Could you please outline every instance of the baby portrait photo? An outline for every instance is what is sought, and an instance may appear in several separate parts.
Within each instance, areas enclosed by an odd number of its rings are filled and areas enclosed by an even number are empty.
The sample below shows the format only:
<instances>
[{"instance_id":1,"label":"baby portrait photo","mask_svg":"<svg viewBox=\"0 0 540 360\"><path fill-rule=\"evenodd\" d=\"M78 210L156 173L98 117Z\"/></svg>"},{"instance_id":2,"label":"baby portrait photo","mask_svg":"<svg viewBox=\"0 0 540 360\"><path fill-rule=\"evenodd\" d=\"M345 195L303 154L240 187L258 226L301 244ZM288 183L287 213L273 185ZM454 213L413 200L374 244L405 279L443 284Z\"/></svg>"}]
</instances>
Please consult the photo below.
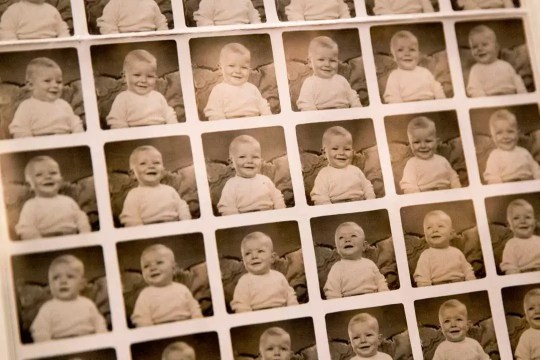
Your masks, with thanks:
<instances>
[{"instance_id":1,"label":"baby portrait photo","mask_svg":"<svg viewBox=\"0 0 540 360\"><path fill-rule=\"evenodd\" d=\"M282 127L271 127L210 133L204 133L202 137L213 212L217 216L222 216L286 208L295 206L284 134Z\"/></svg>"},{"instance_id":2,"label":"baby portrait photo","mask_svg":"<svg viewBox=\"0 0 540 360\"><path fill-rule=\"evenodd\" d=\"M394 186L398 194L407 194L430 191L451 189L465 187L469 184L467 171L456 111L440 111L438 112L389 116L385 117L385 126L394 177Z\"/></svg>"},{"instance_id":3,"label":"baby portrait photo","mask_svg":"<svg viewBox=\"0 0 540 360\"><path fill-rule=\"evenodd\" d=\"M297 111L310 111L332 109L341 109L367 106L369 102L358 29L342 29L338 30L320 30L287 32L283 32L283 44L285 52L292 110Z\"/></svg>"},{"instance_id":4,"label":"baby portrait photo","mask_svg":"<svg viewBox=\"0 0 540 360\"><path fill-rule=\"evenodd\" d=\"M280 106L271 41L269 34L258 34L191 38L189 42L196 99L199 119L203 121L221 120L237 118L265 116L280 113Z\"/></svg>"},{"instance_id":5,"label":"baby portrait photo","mask_svg":"<svg viewBox=\"0 0 540 360\"><path fill-rule=\"evenodd\" d=\"M540 271L540 192L487 197L485 203L489 228L497 272L500 275Z\"/></svg>"},{"instance_id":6,"label":"baby portrait photo","mask_svg":"<svg viewBox=\"0 0 540 360\"><path fill-rule=\"evenodd\" d=\"M43 342L61 339L104 333L111 330L111 319L105 270L102 247L97 246L76 248L40 253L13 256L11 260L13 275L13 280L16 285L17 312L21 342L25 344Z\"/></svg>"},{"instance_id":7,"label":"baby portrait photo","mask_svg":"<svg viewBox=\"0 0 540 360\"><path fill-rule=\"evenodd\" d=\"M303 21L326 20L331 20L346 19L355 17L356 15L354 0L275 0L275 4L279 21Z\"/></svg>"},{"instance_id":8,"label":"baby portrait photo","mask_svg":"<svg viewBox=\"0 0 540 360\"><path fill-rule=\"evenodd\" d=\"M540 283L532 284L504 288L501 290L509 338L513 355L515 360L526 359L534 359L540 357Z\"/></svg>"},{"instance_id":9,"label":"baby portrait photo","mask_svg":"<svg viewBox=\"0 0 540 360\"><path fill-rule=\"evenodd\" d=\"M91 46L91 53L100 124L103 129L113 129L153 125L174 124L185 121L184 103L181 86L176 44L174 40L97 45Z\"/></svg>"},{"instance_id":10,"label":"baby portrait photo","mask_svg":"<svg viewBox=\"0 0 540 360\"><path fill-rule=\"evenodd\" d=\"M255 324L231 328L231 338L233 350L233 360L293 360L297 359L308 360L319 360L317 350L312 318L298 318L259 324Z\"/></svg>"},{"instance_id":11,"label":"baby portrait photo","mask_svg":"<svg viewBox=\"0 0 540 360\"><path fill-rule=\"evenodd\" d=\"M85 145L80 147L62 148L4 154L0 155L0 170L3 185L9 236L13 240L26 240L80 234L99 230L99 219L90 151Z\"/></svg>"},{"instance_id":12,"label":"baby portrait photo","mask_svg":"<svg viewBox=\"0 0 540 360\"><path fill-rule=\"evenodd\" d=\"M172 29L174 26L171 0L84 0L84 5L89 34L94 35L100 35L141 32L148 32Z\"/></svg>"},{"instance_id":13,"label":"baby portrait photo","mask_svg":"<svg viewBox=\"0 0 540 360\"><path fill-rule=\"evenodd\" d=\"M0 140L5 139L65 134L80 133L85 131L85 111L83 101L83 95L77 50L73 48L57 48L53 49L25 51L21 52L0 52L0 96L2 103L0 107ZM24 0L16 4L28 3Z\"/></svg>"},{"instance_id":14,"label":"baby portrait photo","mask_svg":"<svg viewBox=\"0 0 540 360\"><path fill-rule=\"evenodd\" d=\"M461 200L452 202L425 204L410 206L401 208L401 217L409 267L409 273L413 287L420 287L454 283L473 280L486 276L480 238L478 231L473 204L471 200Z\"/></svg>"},{"instance_id":15,"label":"baby portrait photo","mask_svg":"<svg viewBox=\"0 0 540 360\"><path fill-rule=\"evenodd\" d=\"M359 309L330 313L325 316L327 333L329 343L331 360L340 360L344 359L357 360L367 359L374 360L413 360L412 352L404 309L402 303L364 309Z\"/></svg>"},{"instance_id":16,"label":"baby portrait photo","mask_svg":"<svg viewBox=\"0 0 540 360\"><path fill-rule=\"evenodd\" d=\"M503 107L471 109L470 116L480 176L483 184L495 184L540 179L540 143L536 140L540 135L539 109L537 104L526 104Z\"/></svg>"},{"instance_id":17,"label":"baby portrait photo","mask_svg":"<svg viewBox=\"0 0 540 360\"><path fill-rule=\"evenodd\" d=\"M132 360L221 360L218 337L217 332L207 332L174 337L174 338L161 339L132 344L131 347Z\"/></svg>"},{"instance_id":18,"label":"baby portrait photo","mask_svg":"<svg viewBox=\"0 0 540 360\"><path fill-rule=\"evenodd\" d=\"M266 14L263 0L229 0L225 1L213 0L182 0L184 8L184 12L185 22L188 27L195 27L229 25L258 24L262 22L266 22Z\"/></svg>"},{"instance_id":19,"label":"baby portrait photo","mask_svg":"<svg viewBox=\"0 0 540 360\"><path fill-rule=\"evenodd\" d=\"M383 197L385 192L380 162L372 119L353 120L324 122L297 125L296 129L302 169L306 199L309 205L319 205L368 200Z\"/></svg>"},{"instance_id":20,"label":"baby portrait photo","mask_svg":"<svg viewBox=\"0 0 540 360\"><path fill-rule=\"evenodd\" d=\"M169 137L140 139L115 142L105 144L105 153L113 218L116 227L127 227L160 223L174 221L181 221L200 217L200 212L195 175L190 143L188 135Z\"/></svg>"},{"instance_id":21,"label":"baby portrait photo","mask_svg":"<svg viewBox=\"0 0 540 360\"><path fill-rule=\"evenodd\" d=\"M210 316L213 314L212 302L202 234L194 233L117 243L117 249L125 308L128 326L137 328Z\"/></svg>"},{"instance_id":22,"label":"baby portrait photo","mask_svg":"<svg viewBox=\"0 0 540 360\"><path fill-rule=\"evenodd\" d=\"M488 295L486 291L475 292L423 299L414 302L424 359L431 360L455 358L481 360L494 360L501 359L498 348Z\"/></svg>"},{"instance_id":23,"label":"baby portrait photo","mask_svg":"<svg viewBox=\"0 0 540 360\"><path fill-rule=\"evenodd\" d=\"M33 358L33 360L117 360L115 350L111 348L112 349L107 349L88 351L83 352L79 353L74 353L67 355L63 355L48 357Z\"/></svg>"},{"instance_id":24,"label":"baby portrait photo","mask_svg":"<svg viewBox=\"0 0 540 360\"><path fill-rule=\"evenodd\" d=\"M451 5L454 10L478 10L505 9L520 8L520 0L451 0Z\"/></svg>"},{"instance_id":25,"label":"baby portrait photo","mask_svg":"<svg viewBox=\"0 0 540 360\"><path fill-rule=\"evenodd\" d=\"M419 23L414 24L375 26L371 27L371 38L381 101L386 104L452 98L454 93L448 60L444 33L442 23Z\"/></svg>"},{"instance_id":26,"label":"baby portrait photo","mask_svg":"<svg viewBox=\"0 0 540 360\"><path fill-rule=\"evenodd\" d=\"M428 13L439 12L439 0L365 0L366 9L368 15L386 15L409 14Z\"/></svg>"},{"instance_id":27,"label":"baby portrait photo","mask_svg":"<svg viewBox=\"0 0 540 360\"><path fill-rule=\"evenodd\" d=\"M0 5L0 41L59 38L70 37L73 33L73 19L70 0L4 0Z\"/></svg>"},{"instance_id":28,"label":"baby portrait photo","mask_svg":"<svg viewBox=\"0 0 540 360\"><path fill-rule=\"evenodd\" d=\"M371 293L383 292L399 288L399 280L394 248L387 209L380 209L367 212L344 214L312 218L310 222L316 257L320 291L322 299L332 299Z\"/></svg>"},{"instance_id":29,"label":"baby portrait photo","mask_svg":"<svg viewBox=\"0 0 540 360\"><path fill-rule=\"evenodd\" d=\"M253 225L234 228L216 230L216 239L227 312L232 313L238 313L290 306L308 302L308 296L300 236L297 223L293 221Z\"/></svg>"},{"instance_id":30,"label":"baby portrait photo","mask_svg":"<svg viewBox=\"0 0 540 360\"><path fill-rule=\"evenodd\" d=\"M517 94L533 92L535 87L529 55L529 51L521 19L506 19L502 20L460 22L456 22L456 35L458 43L462 69L466 90L467 97L480 97Z\"/></svg>"}]
</instances>

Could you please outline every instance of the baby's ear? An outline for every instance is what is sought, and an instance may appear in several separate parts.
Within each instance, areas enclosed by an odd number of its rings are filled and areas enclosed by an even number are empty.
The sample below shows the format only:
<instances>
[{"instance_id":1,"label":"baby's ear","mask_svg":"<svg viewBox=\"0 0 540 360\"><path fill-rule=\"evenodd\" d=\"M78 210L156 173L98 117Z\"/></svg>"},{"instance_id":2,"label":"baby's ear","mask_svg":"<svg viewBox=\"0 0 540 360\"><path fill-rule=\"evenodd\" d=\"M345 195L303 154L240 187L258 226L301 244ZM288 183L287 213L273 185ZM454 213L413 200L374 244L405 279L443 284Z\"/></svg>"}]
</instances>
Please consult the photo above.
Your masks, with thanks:
<instances>
[{"instance_id":1,"label":"baby's ear","mask_svg":"<svg viewBox=\"0 0 540 360\"><path fill-rule=\"evenodd\" d=\"M79 291L83 291L87 286L88 281L87 281L86 277L83 277L81 281Z\"/></svg>"},{"instance_id":2,"label":"baby's ear","mask_svg":"<svg viewBox=\"0 0 540 360\"><path fill-rule=\"evenodd\" d=\"M271 260L272 264L277 260L278 256L276 252L272 252L271 256Z\"/></svg>"},{"instance_id":3,"label":"baby's ear","mask_svg":"<svg viewBox=\"0 0 540 360\"><path fill-rule=\"evenodd\" d=\"M137 180L136 179L135 174L133 170L134 169L129 169L128 173L131 179Z\"/></svg>"}]
</instances>

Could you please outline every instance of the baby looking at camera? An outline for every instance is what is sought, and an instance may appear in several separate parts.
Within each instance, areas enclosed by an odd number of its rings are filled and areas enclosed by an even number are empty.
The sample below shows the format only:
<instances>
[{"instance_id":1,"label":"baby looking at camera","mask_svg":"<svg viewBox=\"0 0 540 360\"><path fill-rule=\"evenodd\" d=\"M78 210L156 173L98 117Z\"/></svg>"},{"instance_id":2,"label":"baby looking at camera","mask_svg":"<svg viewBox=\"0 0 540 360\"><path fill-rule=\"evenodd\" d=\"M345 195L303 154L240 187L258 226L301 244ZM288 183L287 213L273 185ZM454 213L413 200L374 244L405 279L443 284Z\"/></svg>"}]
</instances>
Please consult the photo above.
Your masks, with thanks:
<instances>
[{"instance_id":1,"label":"baby looking at camera","mask_svg":"<svg viewBox=\"0 0 540 360\"><path fill-rule=\"evenodd\" d=\"M161 358L161 360L196 360L196 354L194 350L191 346L186 343L182 341L178 341L168 345L163 351Z\"/></svg>"},{"instance_id":2,"label":"baby looking at camera","mask_svg":"<svg viewBox=\"0 0 540 360\"><path fill-rule=\"evenodd\" d=\"M489 9L504 8L514 8L514 4L512 0L457 0L457 4L465 10Z\"/></svg>"},{"instance_id":3,"label":"baby looking at camera","mask_svg":"<svg viewBox=\"0 0 540 360\"><path fill-rule=\"evenodd\" d=\"M357 224L353 222L344 222L338 226L335 232L335 237L336 251L342 259L332 265L325 284L323 290L327 299L331 299L376 292L389 291L385 277L380 272L376 264L372 261L362 256L368 246L363 229Z\"/></svg>"},{"instance_id":4,"label":"baby looking at camera","mask_svg":"<svg viewBox=\"0 0 540 360\"><path fill-rule=\"evenodd\" d=\"M435 153L438 143L435 124L432 120L423 116L412 118L407 127L407 134L411 150L414 156L409 159L404 168L402 178L399 185L404 194L436 190L440 190L461 187L459 177L446 158Z\"/></svg>"},{"instance_id":5,"label":"baby looking at camera","mask_svg":"<svg viewBox=\"0 0 540 360\"><path fill-rule=\"evenodd\" d=\"M58 64L53 60L45 57L31 59L26 68L26 85L31 92L31 97L21 102L16 110L12 121L9 126L9 132L15 138L61 134L79 133L84 131L83 125L81 120L74 112L70 104L61 98L63 90L63 80L62 71Z\"/></svg>"},{"instance_id":6,"label":"baby looking at camera","mask_svg":"<svg viewBox=\"0 0 540 360\"><path fill-rule=\"evenodd\" d=\"M468 36L472 56L476 62L470 69L466 92L469 97L476 97L525 93L527 90L521 77L512 66L507 62L498 58L500 49L495 32L489 27L485 25L480 25L471 29Z\"/></svg>"},{"instance_id":7,"label":"baby looking at camera","mask_svg":"<svg viewBox=\"0 0 540 360\"><path fill-rule=\"evenodd\" d=\"M148 326L163 323L203 317L198 301L193 296L190 290L184 285L174 281L174 277L176 270L175 256L171 249L161 244L156 244L147 247L142 252L140 260L142 275L145 282L148 286L141 291L138 296L131 316L131 320L136 327Z\"/></svg>"},{"instance_id":8,"label":"baby looking at camera","mask_svg":"<svg viewBox=\"0 0 540 360\"><path fill-rule=\"evenodd\" d=\"M225 1L215 0L201 0L199 4L198 10L193 13L194 20L196 21L197 26L228 25L237 24L255 24L261 22L259 11L254 6L251 0L229 0Z\"/></svg>"},{"instance_id":9,"label":"baby looking at camera","mask_svg":"<svg viewBox=\"0 0 540 360\"><path fill-rule=\"evenodd\" d=\"M235 170L236 175L228 180L223 188L220 199L217 205L217 209L221 215L230 215L249 212L270 210L275 209L281 209L286 208L281 190L277 189L271 179L264 175L260 174L262 164L261 149L259 142L254 138L248 135L240 135L232 140L229 147L229 155Z\"/></svg>"},{"instance_id":10,"label":"baby looking at camera","mask_svg":"<svg viewBox=\"0 0 540 360\"><path fill-rule=\"evenodd\" d=\"M85 286L84 265L82 261L73 255L61 255L52 260L48 270L48 280L52 299L45 302L40 308L30 328L33 341L39 342L56 339L87 335L97 333L103 333L107 331L106 321L93 302L86 297L79 295Z\"/></svg>"},{"instance_id":11,"label":"baby looking at camera","mask_svg":"<svg viewBox=\"0 0 540 360\"><path fill-rule=\"evenodd\" d=\"M313 74L305 79L303 83L296 103L299 110L304 111L342 108L361 107L358 94L351 87L347 79L337 73L339 64L338 53L338 45L334 40L326 36L319 36L310 41L308 49L308 56Z\"/></svg>"},{"instance_id":12,"label":"baby looking at camera","mask_svg":"<svg viewBox=\"0 0 540 360\"><path fill-rule=\"evenodd\" d=\"M385 353L377 351L381 342L382 336L379 330L379 324L377 319L373 316L367 313L360 313L351 318L348 324L348 333L352 349L356 355L349 360L360 360L364 359L375 360L392 360L391 356Z\"/></svg>"},{"instance_id":13,"label":"baby looking at camera","mask_svg":"<svg viewBox=\"0 0 540 360\"><path fill-rule=\"evenodd\" d=\"M123 76L128 89L118 93L114 100L109 113L106 118L107 124L111 129L151 125L170 124L177 123L177 116L173 108L169 106L164 96L159 92L155 90L157 79L157 60L149 51L138 49L129 52L125 57L123 65Z\"/></svg>"},{"instance_id":14,"label":"baby looking at camera","mask_svg":"<svg viewBox=\"0 0 540 360\"><path fill-rule=\"evenodd\" d=\"M463 253L458 249L450 245L450 240L454 237L455 233L453 227L452 220L448 214L440 210L435 210L427 213L424 218L423 225L425 238L429 248L424 250L419 257L413 277L418 287L458 282L472 280L476 279L472 266L467 261Z\"/></svg>"},{"instance_id":15,"label":"baby looking at camera","mask_svg":"<svg viewBox=\"0 0 540 360\"><path fill-rule=\"evenodd\" d=\"M315 179L313 188L310 194L311 199L315 205L354 201L371 199L375 199L375 194L371 183L357 166L351 165L354 155L352 136L349 131L340 126L334 126L327 129L324 133L322 139L323 150L328 163L328 165L320 170Z\"/></svg>"},{"instance_id":16,"label":"baby looking at camera","mask_svg":"<svg viewBox=\"0 0 540 360\"><path fill-rule=\"evenodd\" d=\"M275 261L276 255L273 250L273 243L271 238L267 235L261 232L254 232L247 235L242 239L241 246L242 260L247 273L241 276L234 290L233 298L230 304L233 311L237 313L258 310L280 307L289 306L298 304L295 292L283 274L270 268Z\"/></svg>"},{"instance_id":17,"label":"baby looking at camera","mask_svg":"<svg viewBox=\"0 0 540 360\"><path fill-rule=\"evenodd\" d=\"M289 333L279 327L272 327L267 329L261 334L259 342L259 348L260 360L290 360L292 355L291 346L291 338Z\"/></svg>"},{"instance_id":18,"label":"baby looking at camera","mask_svg":"<svg viewBox=\"0 0 540 360\"><path fill-rule=\"evenodd\" d=\"M330 20L350 18L351 17L348 5L342 0L291 0L289 5L285 7L285 11L288 21L300 21L323 20Z\"/></svg>"},{"instance_id":19,"label":"baby looking at camera","mask_svg":"<svg viewBox=\"0 0 540 360\"><path fill-rule=\"evenodd\" d=\"M518 342L515 352L515 356L516 360L534 360L540 358L540 288L535 288L528 291L525 295L523 301L523 307L526 320L529 326L521 335Z\"/></svg>"},{"instance_id":20,"label":"baby looking at camera","mask_svg":"<svg viewBox=\"0 0 540 360\"><path fill-rule=\"evenodd\" d=\"M438 314L441 330L446 340L439 344L433 356L433 360L452 359L491 360L478 341L466 336L472 323L468 320L468 312L466 306L461 302L455 299L451 299L444 302L439 308L439 314Z\"/></svg>"},{"instance_id":21,"label":"baby looking at camera","mask_svg":"<svg viewBox=\"0 0 540 360\"><path fill-rule=\"evenodd\" d=\"M18 222L15 227L15 232L22 240L91 232L88 216L71 197L59 193L63 180L59 165L51 156L36 156L29 160L24 169L25 178L35 196L27 200L22 207Z\"/></svg>"},{"instance_id":22,"label":"baby looking at camera","mask_svg":"<svg viewBox=\"0 0 540 360\"><path fill-rule=\"evenodd\" d=\"M530 203L523 199L515 199L508 204L506 211L508 224L513 233L513 237L507 241L504 247L500 266L501 270L508 274L536 271L540 271L540 236L535 235L536 226L536 222L534 209Z\"/></svg>"},{"instance_id":23,"label":"baby looking at camera","mask_svg":"<svg viewBox=\"0 0 540 360\"><path fill-rule=\"evenodd\" d=\"M495 111L490 117L489 122L491 136L496 148L490 152L486 164L486 168L483 175L484 179L487 184L492 184L536 179L540 179L540 165L525 148L518 146L519 136L519 130L517 120L514 114L505 109Z\"/></svg>"},{"instance_id":24,"label":"baby looking at camera","mask_svg":"<svg viewBox=\"0 0 540 360\"><path fill-rule=\"evenodd\" d=\"M375 0L374 5L373 11L375 15L398 14L428 13L434 12L434 9L431 0Z\"/></svg>"},{"instance_id":25,"label":"baby looking at camera","mask_svg":"<svg viewBox=\"0 0 540 360\"><path fill-rule=\"evenodd\" d=\"M167 18L162 14L160 9L155 0L109 0L103 9L102 16L97 19L97 24L101 34L114 34L132 32L137 32L163 30L168 30Z\"/></svg>"},{"instance_id":26,"label":"baby looking at camera","mask_svg":"<svg viewBox=\"0 0 540 360\"><path fill-rule=\"evenodd\" d=\"M131 152L129 159L130 173L137 179L138 186L130 190L125 198L122 211L119 217L121 223L127 227L148 224L191 219L191 216L188 205L173 187L160 183L165 174L165 170L161 153L153 146L145 145L138 147Z\"/></svg>"},{"instance_id":27,"label":"baby looking at camera","mask_svg":"<svg viewBox=\"0 0 540 360\"><path fill-rule=\"evenodd\" d=\"M11 40L40 39L62 37L70 37L70 32L67 24L62 18L57 8L48 3L43 0L19 0L11 4L2 15L0 21L0 40Z\"/></svg>"},{"instance_id":28,"label":"baby looking at camera","mask_svg":"<svg viewBox=\"0 0 540 360\"><path fill-rule=\"evenodd\" d=\"M223 46L220 52L219 64L223 78L222 82L214 86L209 96L207 105L204 109L204 113L208 120L216 120L245 117L272 115L267 99L263 98L258 88L248 81L251 70L251 53L244 45L237 43L230 43Z\"/></svg>"},{"instance_id":29,"label":"baby looking at camera","mask_svg":"<svg viewBox=\"0 0 540 360\"><path fill-rule=\"evenodd\" d=\"M427 100L440 99L446 98L442 86L428 69L418 65L420 59L419 44L415 35L408 31L403 30L397 32L392 36L390 44L391 52L397 65L397 69L392 70L387 80L385 91L383 97L385 103L396 103Z\"/></svg>"}]
</instances>

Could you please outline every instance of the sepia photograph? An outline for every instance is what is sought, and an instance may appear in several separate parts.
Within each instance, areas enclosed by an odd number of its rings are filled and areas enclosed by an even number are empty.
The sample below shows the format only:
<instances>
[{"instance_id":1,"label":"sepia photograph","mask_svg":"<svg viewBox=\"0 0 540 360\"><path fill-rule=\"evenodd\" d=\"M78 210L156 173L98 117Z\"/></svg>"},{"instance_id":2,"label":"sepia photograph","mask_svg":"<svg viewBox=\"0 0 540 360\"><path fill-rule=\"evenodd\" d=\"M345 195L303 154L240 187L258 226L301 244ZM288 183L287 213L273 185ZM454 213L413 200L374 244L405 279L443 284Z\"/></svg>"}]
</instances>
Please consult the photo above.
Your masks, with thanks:
<instances>
[{"instance_id":1,"label":"sepia photograph","mask_svg":"<svg viewBox=\"0 0 540 360\"><path fill-rule=\"evenodd\" d=\"M67 355L63 355L48 357L33 358L33 360L115 360L117 359L115 350L111 348L107 349L97 350L87 351L79 353L74 353Z\"/></svg>"},{"instance_id":2,"label":"sepia photograph","mask_svg":"<svg viewBox=\"0 0 540 360\"><path fill-rule=\"evenodd\" d=\"M230 0L226 1L204 0L183 0L185 22L188 27L218 26L223 25L257 24L266 22L266 14L263 0Z\"/></svg>"},{"instance_id":3,"label":"sepia photograph","mask_svg":"<svg viewBox=\"0 0 540 360\"><path fill-rule=\"evenodd\" d=\"M169 137L130 140L106 143L105 150L111 204L114 223L116 227L127 227L161 223L165 222L189 220L200 216L199 201L189 137L184 135Z\"/></svg>"},{"instance_id":4,"label":"sepia photograph","mask_svg":"<svg viewBox=\"0 0 540 360\"><path fill-rule=\"evenodd\" d=\"M356 14L354 0L322 0L275 0L275 3L278 17L280 21L305 21L346 19L356 17Z\"/></svg>"},{"instance_id":5,"label":"sepia photograph","mask_svg":"<svg viewBox=\"0 0 540 360\"><path fill-rule=\"evenodd\" d=\"M133 360L196 360L221 360L218 337L216 332L208 332L206 333L199 333L171 338L161 339L131 344L131 352Z\"/></svg>"},{"instance_id":6,"label":"sepia photograph","mask_svg":"<svg viewBox=\"0 0 540 360\"><path fill-rule=\"evenodd\" d=\"M481 10L504 9L511 9L520 7L520 0L451 0L451 3L453 10Z\"/></svg>"},{"instance_id":7,"label":"sepia photograph","mask_svg":"<svg viewBox=\"0 0 540 360\"><path fill-rule=\"evenodd\" d=\"M390 15L407 14L428 13L439 12L439 0L365 0L366 9L368 15Z\"/></svg>"},{"instance_id":8,"label":"sepia photograph","mask_svg":"<svg viewBox=\"0 0 540 360\"><path fill-rule=\"evenodd\" d=\"M235 228L221 229L216 230L217 246L226 306L229 313L240 313L296 305L309 302L301 243L297 222L293 221L286 222L252 225Z\"/></svg>"},{"instance_id":9,"label":"sepia photograph","mask_svg":"<svg viewBox=\"0 0 540 360\"><path fill-rule=\"evenodd\" d=\"M392 234L387 210L381 209L366 212L335 215L311 218L311 229L315 250L320 291L322 299L331 299L399 289L399 279Z\"/></svg>"}]
</instances>

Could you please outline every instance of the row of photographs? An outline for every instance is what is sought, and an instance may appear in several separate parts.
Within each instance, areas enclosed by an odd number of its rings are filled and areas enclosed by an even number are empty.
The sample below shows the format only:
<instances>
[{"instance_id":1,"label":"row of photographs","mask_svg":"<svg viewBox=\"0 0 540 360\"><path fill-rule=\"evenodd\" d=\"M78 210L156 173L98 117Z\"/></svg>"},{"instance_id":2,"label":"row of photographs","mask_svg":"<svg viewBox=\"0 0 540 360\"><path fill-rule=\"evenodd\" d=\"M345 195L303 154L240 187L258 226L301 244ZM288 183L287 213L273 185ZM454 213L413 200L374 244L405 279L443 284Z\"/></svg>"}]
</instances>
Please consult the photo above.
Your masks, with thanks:
<instances>
[{"instance_id":1,"label":"row of photographs","mask_svg":"<svg viewBox=\"0 0 540 360\"><path fill-rule=\"evenodd\" d=\"M175 28L175 18L171 0L139 0L135 3L125 0L96 1L84 0L84 15L73 12L70 0L6 0L0 6L0 40L19 40L69 37L74 34L74 22L81 21L87 23L86 33L93 35L161 31ZM355 1L351 0L314 1L310 0L275 0L274 4L269 0L265 7L264 0L237 0L225 2L210 0L183 0L183 16L186 22L180 26L196 27L221 25L258 24L262 22L331 20L346 19L368 15L408 14L439 12L439 1L444 3L443 9L450 11L450 2L453 10L511 9L520 7L519 0L403 0L396 1L378 0ZM363 9L357 12L357 8Z\"/></svg>"},{"instance_id":2,"label":"row of photographs","mask_svg":"<svg viewBox=\"0 0 540 360\"><path fill-rule=\"evenodd\" d=\"M179 69L177 40L110 43L90 46L92 70L79 66L79 54L76 48L62 48L0 53L0 98L2 102L0 117L0 139L7 139L83 132L88 128L113 129L179 123L192 120L254 119L292 111L351 111L374 104L391 104L446 99L466 95L472 98L531 93L536 90L522 18L456 22L457 49L447 49L443 24L438 22L377 26L370 27L374 67L365 61L366 44L360 44L361 29L325 29L283 32L282 39L285 58L286 74L275 71L281 67L283 59L274 59L275 41L268 33L211 37L194 37L189 40L189 53L180 56L192 59L190 69ZM379 98L373 98L373 90L366 84L377 79ZM81 73L94 75L92 84L81 80ZM456 57L447 55L447 51L459 53L462 65L454 64ZM289 98L283 101L287 96L277 84L289 84ZM463 83L457 80L454 72L462 68Z\"/></svg>"}]
</instances>

